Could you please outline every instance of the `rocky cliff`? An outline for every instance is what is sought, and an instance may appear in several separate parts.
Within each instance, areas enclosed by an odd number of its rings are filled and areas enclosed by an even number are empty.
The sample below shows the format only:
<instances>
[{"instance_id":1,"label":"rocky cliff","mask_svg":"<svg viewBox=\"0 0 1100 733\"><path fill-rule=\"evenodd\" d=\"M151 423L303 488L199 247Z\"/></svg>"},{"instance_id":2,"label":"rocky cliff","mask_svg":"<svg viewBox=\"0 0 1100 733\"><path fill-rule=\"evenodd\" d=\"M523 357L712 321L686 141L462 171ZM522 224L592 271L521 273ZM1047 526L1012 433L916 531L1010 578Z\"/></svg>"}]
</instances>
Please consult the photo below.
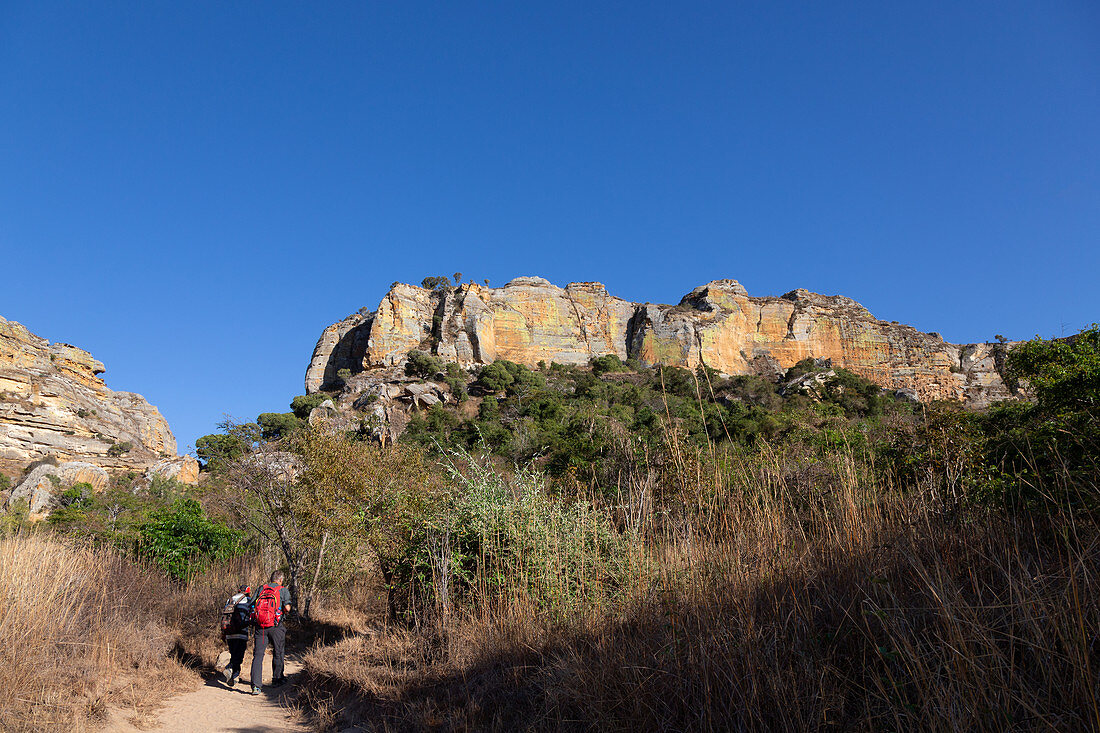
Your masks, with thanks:
<instances>
[{"instance_id":1,"label":"rocky cliff","mask_svg":"<svg viewBox=\"0 0 1100 733\"><path fill-rule=\"evenodd\" d=\"M64 468L46 472L60 479L66 471L97 487L106 483L106 470L151 470L193 482L198 470L193 458L176 458L176 440L160 412L137 393L110 391L99 376L105 367L85 350L63 343L52 343L32 333L20 324L0 317L0 471L9 476L19 476L31 463L45 459Z\"/></svg>"},{"instance_id":2,"label":"rocky cliff","mask_svg":"<svg viewBox=\"0 0 1100 733\"><path fill-rule=\"evenodd\" d=\"M600 283L571 283L562 289L538 277L520 277L497 289L470 284L436 290L395 283L374 313L363 310L327 328L317 344L304 382L308 393L334 387L343 368L355 373L401 365L410 349L423 349L468 368L502 358L536 367L539 361L586 365L591 358L609 354L651 365L694 367L702 364L729 375L751 373L776 376L803 358L829 359L833 366L847 368L889 389L904 390L920 400L953 399L977 406L1010 396L999 373L1004 347L988 343L958 345L898 323L878 320L857 302L843 296L826 296L799 289L778 297L753 297L735 280L716 280L693 290L676 305L633 303L611 295Z\"/></svg>"}]
</instances>

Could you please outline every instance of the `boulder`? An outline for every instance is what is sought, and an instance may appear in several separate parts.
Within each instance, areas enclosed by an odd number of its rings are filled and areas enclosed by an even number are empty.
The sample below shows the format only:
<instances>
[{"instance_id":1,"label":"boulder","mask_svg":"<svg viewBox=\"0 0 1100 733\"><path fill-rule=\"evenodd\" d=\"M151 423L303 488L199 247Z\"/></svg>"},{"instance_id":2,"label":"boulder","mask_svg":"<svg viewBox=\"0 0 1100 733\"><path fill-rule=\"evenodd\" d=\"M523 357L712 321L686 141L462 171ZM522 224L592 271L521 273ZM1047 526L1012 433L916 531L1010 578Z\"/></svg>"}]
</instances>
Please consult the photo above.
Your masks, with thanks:
<instances>
[{"instance_id":1,"label":"boulder","mask_svg":"<svg viewBox=\"0 0 1100 733\"><path fill-rule=\"evenodd\" d=\"M20 500L26 500L32 515L40 515L49 511L56 503L58 495L65 490L79 483L86 483L91 485L94 491L98 492L106 488L110 480L108 473L101 467L86 462L72 461L55 465L47 463L37 466L18 483L11 491L8 500L8 506Z\"/></svg>"},{"instance_id":2,"label":"boulder","mask_svg":"<svg viewBox=\"0 0 1100 733\"><path fill-rule=\"evenodd\" d=\"M192 485L198 482L199 472L199 465L197 460L189 454L175 458L160 461L147 468L145 478L150 481L155 475L167 479L173 479L183 484Z\"/></svg>"}]
</instances>

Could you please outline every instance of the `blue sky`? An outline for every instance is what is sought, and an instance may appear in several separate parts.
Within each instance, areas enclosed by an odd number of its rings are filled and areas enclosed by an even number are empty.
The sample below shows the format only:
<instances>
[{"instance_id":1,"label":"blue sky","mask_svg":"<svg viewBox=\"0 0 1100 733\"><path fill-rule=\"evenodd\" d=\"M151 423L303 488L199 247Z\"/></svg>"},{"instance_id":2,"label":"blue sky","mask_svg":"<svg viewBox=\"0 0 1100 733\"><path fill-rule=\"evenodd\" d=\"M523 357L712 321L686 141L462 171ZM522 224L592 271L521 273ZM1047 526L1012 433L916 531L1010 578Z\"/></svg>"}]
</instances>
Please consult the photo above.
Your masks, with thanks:
<instances>
[{"instance_id":1,"label":"blue sky","mask_svg":"<svg viewBox=\"0 0 1100 733\"><path fill-rule=\"evenodd\" d=\"M457 271L498 285L517 275L539 274L557 283L597 279L626 299L670 303L711 278L734 277L759 296L801 287L854 297L882 319L903 321L960 342L1069 333L1096 319L1100 262L1100 7L1091 2L525 3L0 2L0 314L49 339L86 347L107 365L108 386L142 393L166 414L184 449L222 418L288 409L322 328L364 305L374 309L391 282Z\"/></svg>"}]
</instances>

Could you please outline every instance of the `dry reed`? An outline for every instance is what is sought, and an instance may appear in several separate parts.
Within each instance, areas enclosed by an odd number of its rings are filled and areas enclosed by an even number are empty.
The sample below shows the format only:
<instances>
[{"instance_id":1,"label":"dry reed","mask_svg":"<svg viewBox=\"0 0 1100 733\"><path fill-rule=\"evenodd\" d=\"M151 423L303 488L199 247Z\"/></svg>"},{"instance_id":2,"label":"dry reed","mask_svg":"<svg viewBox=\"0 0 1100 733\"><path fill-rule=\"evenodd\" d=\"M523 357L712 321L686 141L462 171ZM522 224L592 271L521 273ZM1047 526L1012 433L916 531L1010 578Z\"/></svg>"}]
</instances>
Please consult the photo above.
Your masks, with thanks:
<instances>
[{"instance_id":1,"label":"dry reed","mask_svg":"<svg viewBox=\"0 0 1100 733\"><path fill-rule=\"evenodd\" d=\"M330 692L326 719L396 730L441 726L449 729L764 730L1100 730L1097 681L1100 677L1100 537L1092 520L1062 516L1014 517L990 511L949 511L934 492L900 489L841 447L807 461L774 450L731 456L676 454L678 476L656 500L651 478L624 488L625 504L608 510L619 514L631 543L614 594L593 593L592 602L564 618L525 600L523 591L488 599L475 595L444 624L358 635L311 653L306 662L312 686ZM514 571L518 590L528 563L519 558L514 567L489 567L496 581ZM590 564L598 573L578 581L587 589L608 584L605 564ZM356 702L341 714L332 701Z\"/></svg>"}]
</instances>

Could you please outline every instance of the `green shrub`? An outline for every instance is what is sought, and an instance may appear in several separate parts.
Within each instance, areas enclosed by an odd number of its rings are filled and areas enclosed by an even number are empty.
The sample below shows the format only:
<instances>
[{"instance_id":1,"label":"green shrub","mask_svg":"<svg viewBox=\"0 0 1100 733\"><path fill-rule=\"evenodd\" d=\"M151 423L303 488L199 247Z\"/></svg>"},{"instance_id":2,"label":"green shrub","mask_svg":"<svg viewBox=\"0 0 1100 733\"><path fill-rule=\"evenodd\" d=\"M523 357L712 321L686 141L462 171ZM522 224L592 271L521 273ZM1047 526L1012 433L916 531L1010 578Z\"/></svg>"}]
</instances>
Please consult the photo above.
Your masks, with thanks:
<instances>
[{"instance_id":1,"label":"green shrub","mask_svg":"<svg viewBox=\"0 0 1100 733\"><path fill-rule=\"evenodd\" d=\"M227 434L209 434L196 439L195 445L197 458L201 461L204 467L210 467L215 462L233 460L244 454L247 450L247 445L239 436Z\"/></svg>"},{"instance_id":2,"label":"green shrub","mask_svg":"<svg viewBox=\"0 0 1100 733\"><path fill-rule=\"evenodd\" d=\"M1100 327L1095 324L1075 336L1063 339L1035 339L1018 345L1009 351L1006 359L1007 375L1013 383L1026 386L1034 396L1035 403L1002 403L991 408L984 417L983 426L986 437L987 469L995 478L989 496L1014 508L1034 508L1055 506L1072 511L1092 511L1100 508L1095 478L1100 471Z\"/></svg>"},{"instance_id":3,"label":"green shrub","mask_svg":"<svg viewBox=\"0 0 1100 733\"><path fill-rule=\"evenodd\" d=\"M1100 408L1100 324L1093 325L1071 338L1046 340L1039 337L1017 345L1008 352L1006 367L1009 378L1016 383L1025 382L1035 396L1038 409L1047 414L1075 411L1095 411Z\"/></svg>"},{"instance_id":4,"label":"green shrub","mask_svg":"<svg viewBox=\"0 0 1100 733\"><path fill-rule=\"evenodd\" d=\"M475 382L475 386L488 393L497 393L503 390L514 381L513 377L504 365L503 361L499 360L485 366L481 369Z\"/></svg>"},{"instance_id":5,"label":"green shrub","mask_svg":"<svg viewBox=\"0 0 1100 733\"><path fill-rule=\"evenodd\" d=\"M133 447L132 443L126 440L125 442L113 443L106 452L107 455L111 457L119 457L131 451Z\"/></svg>"},{"instance_id":6,"label":"green shrub","mask_svg":"<svg viewBox=\"0 0 1100 733\"><path fill-rule=\"evenodd\" d=\"M261 429L263 438L270 440L275 440L287 436L302 425L303 421L292 412L285 413L262 413L256 419Z\"/></svg>"},{"instance_id":7,"label":"green shrub","mask_svg":"<svg viewBox=\"0 0 1100 733\"><path fill-rule=\"evenodd\" d=\"M421 287L429 290L438 291L451 287L451 280L445 275L438 276L433 276L425 277L421 283Z\"/></svg>"},{"instance_id":8,"label":"green shrub","mask_svg":"<svg viewBox=\"0 0 1100 733\"><path fill-rule=\"evenodd\" d=\"M443 369L443 364L440 359L422 351L414 350L408 353L405 369L406 375L422 378L432 378Z\"/></svg>"},{"instance_id":9,"label":"green shrub","mask_svg":"<svg viewBox=\"0 0 1100 733\"><path fill-rule=\"evenodd\" d=\"M453 362L448 362L445 367L445 381L451 392L459 403L466 401L468 397L467 388L467 374L459 365Z\"/></svg>"},{"instance_id":10,"label":"green shrub","mask_svg":"<svg viewBox=\"0 0 1100 733\"><path fill-rule=\"evenodd\" d=\"M0 491L8 490L11 486L11 479L6 475L0 473Z\"/></svg>"},{"instance_id":11,"label":"green shrub","mask_svg":"<svg viewBox=\"0 0 1100 733\"><path fill-rule=\"evenodd\" d=\"M609 354L608 355L592 358L589 363L592 370L597 376L611 372L620 372L628 370L626 366L616 354Z\"/></svg>"},{"instance_id":12,"label":"green shrub","mask_svg":"<svg viewBox=\"0 0 1100 733\"><path fill-rule=\"evenodd\" d=\"M241 534L207 517L201 505L193 499L179 499L169 508L155 512L151 520L140 527L136 550L139 555L157 564L173 579L185 580L206 567L211 561L227 559L241 550Z\"/></svg>"},{"instance_id":13,"label":"green shrub","mask_svg":"<svg viewBox=\"0 0 1100 733\"><path fill-rule=\"evenodd\" d=\"M303 420L307 419L311 411L322 404L326 400L332 399L331 395L321 392L308 395L300 395L293 398L290 404L291 409L295 416Z\"/></svg>"},{"instance_id":14,"label":"green shrub","mask_svg":"<svg viewBox=\"0 0 1100 733\"><path fill-rule=\"evenodd\" d=\"M82 523L86 520L85 511L93 506L94 489L91 484L84 482L78 482L58 496L58 505L51 511L47 520L50 525L56 526Z\"/></svg>"}]
</instances>

